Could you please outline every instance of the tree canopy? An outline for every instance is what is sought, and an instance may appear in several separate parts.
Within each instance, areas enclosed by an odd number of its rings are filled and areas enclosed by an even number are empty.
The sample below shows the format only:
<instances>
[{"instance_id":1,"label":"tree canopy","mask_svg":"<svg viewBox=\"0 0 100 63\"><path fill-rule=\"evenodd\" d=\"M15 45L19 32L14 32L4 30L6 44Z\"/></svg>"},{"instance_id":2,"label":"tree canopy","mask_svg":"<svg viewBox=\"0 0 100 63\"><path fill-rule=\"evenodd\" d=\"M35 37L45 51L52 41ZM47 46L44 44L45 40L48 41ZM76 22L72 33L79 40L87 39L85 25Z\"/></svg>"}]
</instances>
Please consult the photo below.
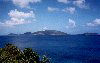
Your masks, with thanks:
<instances>
[{"instance_id":1,"label":"tree canopy","mask_svg":"<svg viewBox=\"0 0 100 63\"><path fill-rule=\"evenodd\" d=\"M15 46L11 44L6 44L4 48L0 48L0 63L50 63L49 58L48 58L45 56L44 55L40 61L40 57L38 53L34 51L30 48L25 48L23 51L18 48Z\"/></svg>"}]
</instances>

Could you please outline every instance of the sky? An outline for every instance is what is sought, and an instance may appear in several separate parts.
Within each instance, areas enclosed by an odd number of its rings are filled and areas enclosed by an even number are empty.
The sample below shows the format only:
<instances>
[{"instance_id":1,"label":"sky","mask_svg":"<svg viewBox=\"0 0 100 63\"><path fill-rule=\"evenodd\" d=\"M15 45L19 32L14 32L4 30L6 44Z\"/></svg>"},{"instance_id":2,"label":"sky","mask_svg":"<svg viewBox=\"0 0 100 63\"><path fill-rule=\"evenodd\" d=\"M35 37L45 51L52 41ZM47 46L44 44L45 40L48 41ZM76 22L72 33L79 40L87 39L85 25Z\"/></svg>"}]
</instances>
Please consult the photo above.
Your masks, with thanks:
<instances>
[{"instance_id":1,"label":"sky","mask_svg":"<svg viewBox=\"0 0 100 63\"><path fill-rule=\"evenodd\" d=\"M92 33L100 33L100 0L0 0L0 35L5 35L11 33L21 34L27 32L34 32L44 30L56 30L68 33L69 34L77 34L89 32Z\"/></svg>"}]
</instances>

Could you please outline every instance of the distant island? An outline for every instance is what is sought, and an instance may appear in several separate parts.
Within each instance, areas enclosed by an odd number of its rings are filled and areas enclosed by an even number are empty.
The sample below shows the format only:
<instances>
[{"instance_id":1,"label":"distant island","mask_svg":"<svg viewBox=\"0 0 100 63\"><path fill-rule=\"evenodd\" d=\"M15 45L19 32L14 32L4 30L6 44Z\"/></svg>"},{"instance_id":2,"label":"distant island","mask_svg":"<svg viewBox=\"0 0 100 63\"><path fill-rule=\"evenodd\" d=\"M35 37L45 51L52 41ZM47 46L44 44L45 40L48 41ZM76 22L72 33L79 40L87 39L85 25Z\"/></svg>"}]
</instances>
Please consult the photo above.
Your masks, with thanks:
<instances>
[{"instance_id":1,"label":"distant island","mask_svg":"<svg viewBox=\"0 0 100 63\"><path fill-rule=\"evenodd\" d=\"M43 31L38 31L33 33L33 35L66 35L68 34L60 31L54 30L45 30Z\"/></svg>"},{"instance_id":2,"label":"distant island","mask_svg":"<svg viewBox=\"0 0 100 63\"><path fill-rule=\"evenodd\" d=\"M54 30L46 30L42 31L38 31L33 33L29 32L27 32L23 34L18 34L20 35L68 35L68 34L60 31ZM18 35L17 34L11 33L7 35L12 36Z\"/></svg>"},{"instance_id":3,"label":"distant island","mask_svg":"<svg viewBox=\"0 0 100 63\"><path fill-rule=\"evenodd\" d=\"M31 33L33 32L27 32L23 34L16 34L12 33L8 34L8 36L12 36L23 35L70 35L72 34L67 34L67 33L55 30L46 30L42 31L39 31ZM85 33L81 34L75 34L78 35L86 35L84 36L91 35L100 35L97 33Z\"/></svg>"}]
</instances>

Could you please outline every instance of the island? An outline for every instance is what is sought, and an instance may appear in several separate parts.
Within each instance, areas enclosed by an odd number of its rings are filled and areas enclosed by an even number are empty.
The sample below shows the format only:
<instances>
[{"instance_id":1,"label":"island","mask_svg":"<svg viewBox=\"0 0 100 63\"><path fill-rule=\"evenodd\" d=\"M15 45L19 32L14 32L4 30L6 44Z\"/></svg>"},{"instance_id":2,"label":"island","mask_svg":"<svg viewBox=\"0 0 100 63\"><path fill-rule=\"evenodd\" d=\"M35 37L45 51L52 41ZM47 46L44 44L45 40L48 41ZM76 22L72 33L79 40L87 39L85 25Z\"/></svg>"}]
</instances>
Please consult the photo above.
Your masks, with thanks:
<instances>
[{"instance_id":1,"label":"island","mask_svg":"<svg viewBox=\"0 0 100 63\"><path fill-rule=\"evenodd\" d=\"M17 34L11 33L7 35L9 36L26 36L39 35L70 35L72 34L68 34L64 32L55 30L42 30L44 31L39 31L35 32L31 33L33 32L26 32L22 34ZM94 35L100 35L97 33L84 33L82 34L74 34L77 35L87 36Z\"/></svg>"},{"instance_id":2,"label":"island","mask_svg":"<svg viewBox=\"0 0 100 63\"><path fill-rule=\"evenodd\" d=\"M68 34L60 31L54 30L45 30L43 31L38 31L33 33L33 35L66 35Z\"/></svg>"}]
</instances>

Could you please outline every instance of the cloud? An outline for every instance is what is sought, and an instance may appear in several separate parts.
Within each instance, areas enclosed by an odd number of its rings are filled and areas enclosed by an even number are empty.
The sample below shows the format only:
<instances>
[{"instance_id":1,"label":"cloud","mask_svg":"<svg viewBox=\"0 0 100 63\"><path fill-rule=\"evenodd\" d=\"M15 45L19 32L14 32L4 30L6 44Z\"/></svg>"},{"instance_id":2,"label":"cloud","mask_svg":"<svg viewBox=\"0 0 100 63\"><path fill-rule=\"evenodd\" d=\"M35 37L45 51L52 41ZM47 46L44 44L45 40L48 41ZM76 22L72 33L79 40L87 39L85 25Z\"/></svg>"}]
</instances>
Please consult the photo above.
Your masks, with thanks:
<instances>
[{"instance_id":1,"label":"cloud","mask_svg":"<svg viewBox=\"0 0 100 63\"><path fill-rule=\"evenodd\" d=\"M95 19L95 20L91 22L86 24L88 26L92 27L96 26L100 26L100 19Z\"/></svg>"},{"instance_id":2,"label":"cloud","mask_svg":"<svg viewBox=\"0 0 100 63\"><path fill-rule=\"evenodd\" d=\"M72 28L76 27L76 24L74 20L70 19L69 18L68 26L67 24L66 28Z\"/></svg>"},{"instance_id":3,"label":"cloud","mask_svg":"<svg viewBox=\"0 0 100 63\"><path fill-rule=\"evenodd\" d=\"M83 0L76 0L72 2L74 3L73 4L80 8L87 8L86 4L84 3L87 1Z\"/></svg>"},{"instance_id":4,"label":"cloud","mask_svg":"<svg viewBox=\"0 0 100 63\"><path fill-rule=\"evenodd\" d=\"M42 30L44 31L48 29L48 27L44 27Z\"/></svg>"},{"instance_id":5,"label":"cloud","mask_svg":"<svg viewBox=\"0 0 100 63\"><path fill-rule=\"evenodd\" d=\"M52 7L48 7L48 11L52 12L55 11L59 11L59 9L57 8Z\"/></svg>"},{"instance_id":6,"label":"cloud","mask_svg":"<svg viewBox=\"0 0 100 63\"><path fill-rule=\"evenodd\" d=\"M75 12L75 7L68 7L70 8L66 8L61 11L63 11L67 13L74 14Z\"/></svg>"},{"instance_id":7,"label":"cloud","mask_svg":"<svg viewBox=\"0 0 100 63\"><path fill-rule=\"evenodd\" d=\"M70 7L62 9L51 7L49 7L47 8L49 12L60 11L60 12L64 12L72 14L76 13L75 12L75 7Z\"/></svg>"},{"instance_id":8,"label":"cloud","mask_svg":"<svg viewBox=\"0 0 100 63\"><path fill-rule=\"evenodd\" d=\"M29 7L29 3L37 3L42 1L40 0L12 0L13 4L17 5L22 8Z\"/></svg>"},{"instance_id":9,"label":"cloud","mask_svg":"<svg viewBox=\"0 0 100 63\"><path fill-rule=\"evenodd\" d=\"M71 3L72 6L72 4L80 8L83 8L88 9L88 6L86 4L86 0L56 0L59 2L66 4Z\"/></svg>"},{"instance_id":10,"label":"cloud","mask_svg":"<svg viewBox=\"0 0 100 63\"><path fill-rule=\"evenodd\" d=\"M59 2L67 4L69 1L67 0L56 0Z\"/></svg>"},{"instance_id":11,"label":"cloud","mask_svg":"<svg viewBox=\"0 0 100 63\"><path fill-rule=\"evenodd\" d=\"M30 13L21 12L16 9L15 10L11 10L8 14L10 17L17 18L29 18L30 17L35 18L35 15L33 11L28 12Z\"/></svg>"},{"instance_id":12,"label":"cloud","mask_svg":"<svg viewBox=\"0 0 100 63\"><path fill-rule=\"evenodd\" d=\"M31 11L28 13L23 12L19 11L16 9L15 10L11 10L8 14L10 18L10 20L6 20L5 22L0 22L1 25L4 26L10 26L10 27L23 24L31 23L33 19L33 21L37 20L35 18L35 13L32 11Z\"/></svg>"}]
</instances>

